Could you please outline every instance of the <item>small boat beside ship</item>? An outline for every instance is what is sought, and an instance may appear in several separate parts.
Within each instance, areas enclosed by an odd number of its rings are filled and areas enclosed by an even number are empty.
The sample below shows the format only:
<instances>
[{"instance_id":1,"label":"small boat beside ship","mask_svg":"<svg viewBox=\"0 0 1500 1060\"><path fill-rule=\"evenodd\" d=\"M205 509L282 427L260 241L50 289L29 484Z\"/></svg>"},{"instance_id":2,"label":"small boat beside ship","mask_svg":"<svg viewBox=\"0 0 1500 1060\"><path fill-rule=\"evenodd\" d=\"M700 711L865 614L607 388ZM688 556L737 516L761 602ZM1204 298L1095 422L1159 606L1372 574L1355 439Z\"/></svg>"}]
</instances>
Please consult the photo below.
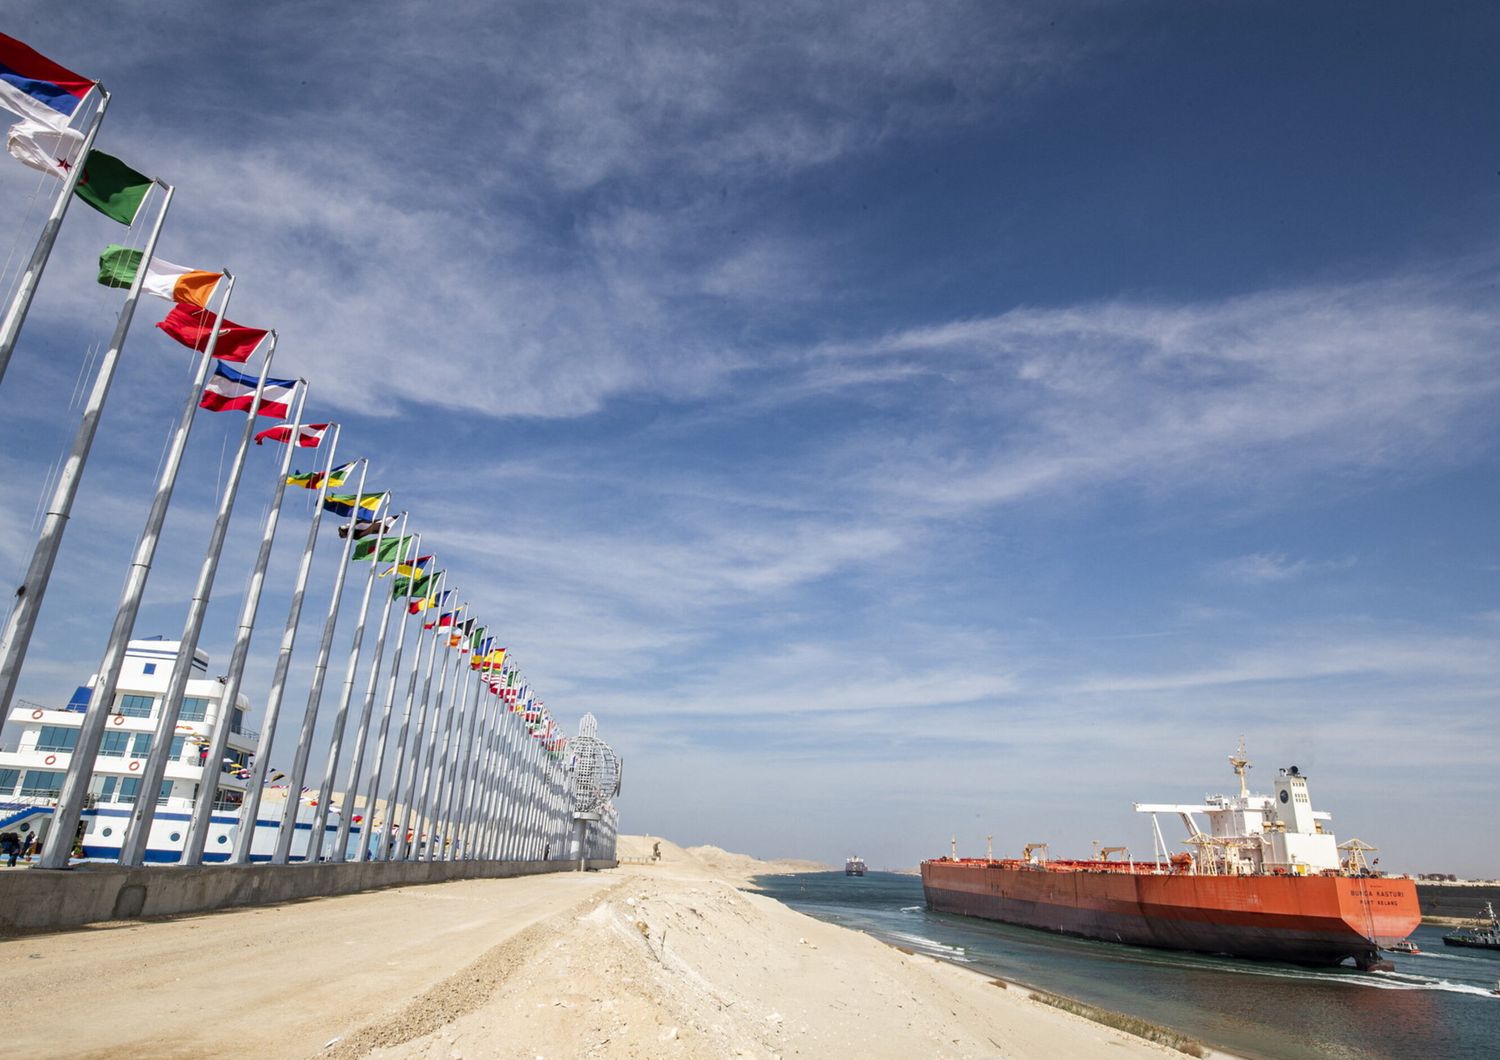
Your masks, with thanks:
<instances>
[{"instance_id":1,"label":"small boat beside ship","mask_svg":"<svg viewBox=\"0 0 1500 1060\"><path fill-rule=\"evenodd\" d=\"M1500 919L1496 915L1492 903L1486 902L1479 916L1463 925L1454 932L1443 935L1443 941L1446 946L1489 949L1500 949Z\"/></svg>"},{"instance_id":2,"label":"small boat beside ship","mask_svg":"<svg viewBox=\"0 0 1500 1060\"><path fill-rule=\"evenodd\" d=\"M1044 843L1029 844L1021 858L995 860L948 857L925 861L920 868L929 909L1101 940L1160 948L1328 966L1352 959L1361 970L1392 968L1379 952L1406 940L1421 920L1414 881L1375 872L1363 855L1375 849L1355 839L1341 845L1325 826L1332 816L1312 809L1306 776L1294 765L1279 771L1271 795L1250 794L1245 780L1249 762L1242 747L1230 760L1241 787L1237 796L1211 795L1196 805L1137 804L1135 810L1152 815L1155 852L1151 860L1132 860L1124 848L1107 848L1091 860L1051 860ZM1186 825L1189 851L1170 854L1155 815L1177 813ZM1198 825L1198 815L1206 817L1207 831Z\"/></svg>"}]
</instances>

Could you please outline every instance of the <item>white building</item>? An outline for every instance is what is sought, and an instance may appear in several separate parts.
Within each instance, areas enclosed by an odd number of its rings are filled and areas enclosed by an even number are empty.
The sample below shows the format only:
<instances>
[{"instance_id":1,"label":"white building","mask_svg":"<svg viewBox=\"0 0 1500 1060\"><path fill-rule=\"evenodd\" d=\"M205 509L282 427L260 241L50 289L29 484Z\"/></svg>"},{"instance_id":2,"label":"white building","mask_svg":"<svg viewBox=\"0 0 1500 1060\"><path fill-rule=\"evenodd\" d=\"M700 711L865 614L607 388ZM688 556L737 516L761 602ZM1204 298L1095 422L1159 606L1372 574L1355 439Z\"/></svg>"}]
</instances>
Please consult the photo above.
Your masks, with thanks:
<instances>
[{"instance_id":1,"label":"white building","mask_svg":"<svg viewBox=\"0 0 1500 1060\"><path fill-rule=\"evenodd\" d=\"M149 862L177 862L205 769L218 770L218 794L203 860L225 861L231 849L250 761L260 735L243 727L250 703L242 694L232 707L228 745L222 762L207 763L209 739L222 710L223 681L208 674L208 655L199 649L195 654L161 789L156 793L157 809L146 857ZM81 842L85 857L115 859L140 789L139 774L143 771L180 643L157 638L130 641L85 803ZM20 731L14 750L0 752L0 829L45 834L98 678L95 673L63 708L16 700L7 719ZM263 828L257 836L256 853L265 845Z\"/></svg>"}]
</instances>

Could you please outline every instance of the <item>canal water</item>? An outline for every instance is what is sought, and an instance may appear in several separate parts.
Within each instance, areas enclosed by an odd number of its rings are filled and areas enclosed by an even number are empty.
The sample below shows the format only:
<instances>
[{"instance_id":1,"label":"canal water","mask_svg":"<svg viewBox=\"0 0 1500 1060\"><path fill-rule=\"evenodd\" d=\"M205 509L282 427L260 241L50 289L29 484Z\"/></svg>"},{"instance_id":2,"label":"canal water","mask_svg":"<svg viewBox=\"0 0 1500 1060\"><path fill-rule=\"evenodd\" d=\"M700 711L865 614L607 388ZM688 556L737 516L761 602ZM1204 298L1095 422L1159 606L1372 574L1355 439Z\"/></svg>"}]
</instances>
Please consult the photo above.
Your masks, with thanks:
<instances>
[{"instance_id":1,"label":"canal water","mask_svg":"<svg viewBox=\"0 0 1500 1060\"><path fill-rule=\"evenodd\" d=\"M1442 944L1443 929L1421 926L1411 938L1424 951L1417 955L1393 955L1395 972L1366 974L1352 968L1322 969L1161 951L1074 938L926 910L920 877L877 872L861 877L822 873L759 877L755 885L762 892L810 916L868 933L895 945L1016 982L1172 1027L1207 1044L1252 1058L1313 1058L1463 1060L1500 1057L1500 997L1491 993L1500 979L1500 951L1454 949Z\"/></svg>"}]
</instances>

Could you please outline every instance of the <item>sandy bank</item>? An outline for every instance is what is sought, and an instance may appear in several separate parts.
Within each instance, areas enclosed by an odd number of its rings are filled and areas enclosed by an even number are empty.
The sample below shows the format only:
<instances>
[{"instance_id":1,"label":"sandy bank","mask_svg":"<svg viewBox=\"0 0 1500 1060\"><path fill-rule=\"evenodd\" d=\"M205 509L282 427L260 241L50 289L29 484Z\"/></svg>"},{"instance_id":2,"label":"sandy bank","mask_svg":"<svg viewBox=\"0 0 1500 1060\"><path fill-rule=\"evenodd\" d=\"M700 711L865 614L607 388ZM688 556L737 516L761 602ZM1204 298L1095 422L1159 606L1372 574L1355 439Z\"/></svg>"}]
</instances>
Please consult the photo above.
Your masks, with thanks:
<instances>
[{"instance_id":1,"label":"sandy bank","mask_svg":"<svg viewBox=\"0 0 1500 1060\"><path fill-rule=\"evenodd\" d=\"M337 1056L414 1057L827 1057L1101 1057L1182 1055L1029 1000L1026 992L921 956L906 954L855 932L822 923L734 885L750 875L803 870L804 864L760 862L713 848L684 850L662 840L659 863L623 866L610 890L588 897L573 914L538 925L525 944L459 974L387 1021L362 1030L333 1051ZM428 1012L462 996L464 1014L435 1021Z\"/></svg>"},{"instance_id":2,"label":"sandy bank","mask_svg":"<svg viewBox=\"0 0 1500 1060\"><path fill-rule=\"evenodd\" d=\"M37 1015L13 1020L6 1043L16 1055L71 1056L442 1057L829 1057L1101 1057L1182 1055L1044 1005L968 971L893 949L860 934L824 924L735 885L750 875L796 869L710 849L695 855L662 840L662 861L604 873L450 883L147 924L118 925L0 943L0 977L13 1012ZM59 997L76 1000L76 1017L57 1008Z\"/></svg>"}]
</instances>

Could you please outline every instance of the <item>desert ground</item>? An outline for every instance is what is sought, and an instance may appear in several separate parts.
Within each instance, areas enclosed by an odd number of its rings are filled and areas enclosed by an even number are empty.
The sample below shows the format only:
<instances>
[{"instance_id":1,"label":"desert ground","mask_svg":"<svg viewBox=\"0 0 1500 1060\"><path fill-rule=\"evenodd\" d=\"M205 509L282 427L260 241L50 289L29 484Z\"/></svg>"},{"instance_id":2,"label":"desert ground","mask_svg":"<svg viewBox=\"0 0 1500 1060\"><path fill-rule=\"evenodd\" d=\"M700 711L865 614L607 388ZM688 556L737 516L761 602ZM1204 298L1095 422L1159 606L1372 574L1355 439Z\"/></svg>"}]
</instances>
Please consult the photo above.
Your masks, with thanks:
<instances>
[{"instance_id":1,"label":"desert ground","mask_svg":"<svg viewBox=\"0 0 1500 1060\"><path fill-rule=\"evenodd\" d=\"M753 874L809 869L806 862L763 862L710 847L684 849L658 837L623 837L621 858L647 857L659 842L662 859L603 872L455 882L155 922L113 924L0 942L0 978L13 1015L6 1043L15 1056L173 1057L233 1054L260 1057L568 1058L573 1057L1069 1057L1182 1056L1160 1046L1029 999L1029 992L804 916L743 887Z\"/></svg>"}]
</instances>

